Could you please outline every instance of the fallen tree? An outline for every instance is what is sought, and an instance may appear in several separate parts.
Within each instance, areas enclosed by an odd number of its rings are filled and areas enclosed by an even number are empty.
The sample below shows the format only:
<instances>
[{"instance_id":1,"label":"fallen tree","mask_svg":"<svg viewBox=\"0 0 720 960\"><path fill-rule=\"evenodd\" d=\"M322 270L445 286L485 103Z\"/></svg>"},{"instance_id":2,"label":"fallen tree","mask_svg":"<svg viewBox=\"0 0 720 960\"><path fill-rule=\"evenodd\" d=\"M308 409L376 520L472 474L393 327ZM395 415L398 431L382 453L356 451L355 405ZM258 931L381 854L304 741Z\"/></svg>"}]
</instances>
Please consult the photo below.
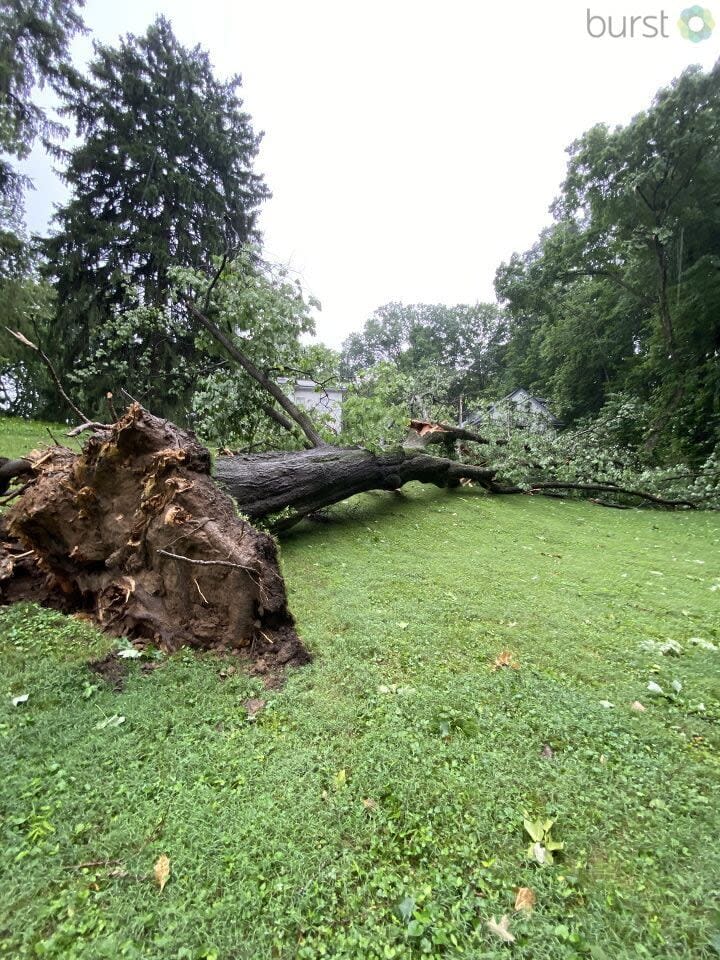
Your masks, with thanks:
<instances>
[{"instance_id":1,"label":"fallen tree","mask_svg":"<svg viewBox=\"0 0 720 960\"><path fill-rule=\"evenodd\" d=\"M452 445L459 439L487 442L480 436L442 424L429 424L413 420L403 445L378 453L359 447L339 447L324 445L300 451L237 455L217 458L215 472L219 484L230 493L243 514L255 521L272 519L271 527L277 531L286 530L307 515L359 493L375 490L397 490L410 481L432 484L442 488L455 488L464 480L472 481L491 492L514 492L516 488L504 487L495 481L495 469L428 454L425 449L432 444Z\"/></svg>"},{"instance_id":2,"label":"fallen tree","mask_svg":"<svg viewBox=\"0 0 720 960\"><path fill-rule=\"evenodd\" d=\"M551 478L523 485L498 480L498 469L486 461L481 464L457 460L455 453L459 443L466 454L472 455L471 443L489 445L488 439L464 428L446 424L412 420L402 445L378 453L362 448L332 446L324 440L306 414L263 371L259 370L236 340L206 313L210 298L208 294L202 311L191 298L185 298L186 306L199 325L282 409L282 413L270 406L274 421L296 436L301 436L307 448L303 451L239 454L218 458L216 469L218 481L233 496L242 512L254 520L268 521L273 530L280 531L287 529L309 514L359 493L371 490L396 490L411 480L452 488L465 481L474 482L494 494L517 494L562 495L562 491L585 494L605 492L667 508L695 508L691 501L659 497L640 490L599 483L571 483ZM426 451L430 445L441 445L446 457L431 456ZM210 286L210 293L222 270L222 264ZM613 501L596 501L603 505L614 506ZM496 444L507 444L507 439L497 439Z\"/></svg>"},{"instance_id":3,"label":"fallen tree","mask_svg":"<svg viewBox=\"0 0 720 960\"><path fill-rule=\"evenodd\" d=\"M59 445L14 461L0 461L0 494L13 477L22 485L3 499L14 502L0 524L0 601L10 602L24 597L65 609L88 612L105 630L175 649L181 644L243 652L257 657L260 670L307 661L308 655L295 633L273 539L252 524L261 522L275 531L285 530L317 511L359 493L375 490L396 491L411 480L451 489L469 481L494 494L608 494L613 498L631 497L664 508L691 507L695 504L606 483L576 483L547 477L525 485L502 482L489 457L473 454L473 444L489 448L489 439L459 426L413 420L402 444L378 451L328 444L308 416L244 354L243 350L193 303L189 311L236 363L268 393L267 414L305 443L305 449L218 457L212 479L210 453L190 434L152 415L135 402L113 425L90 421L72 402L55 376L61 395L82 422L69 434L90 433L81 455ZM30 341L13 334L39 354L54 375L49 358ZM458 460L457 448L479 462Z\"/></svg>"}]
</instances>

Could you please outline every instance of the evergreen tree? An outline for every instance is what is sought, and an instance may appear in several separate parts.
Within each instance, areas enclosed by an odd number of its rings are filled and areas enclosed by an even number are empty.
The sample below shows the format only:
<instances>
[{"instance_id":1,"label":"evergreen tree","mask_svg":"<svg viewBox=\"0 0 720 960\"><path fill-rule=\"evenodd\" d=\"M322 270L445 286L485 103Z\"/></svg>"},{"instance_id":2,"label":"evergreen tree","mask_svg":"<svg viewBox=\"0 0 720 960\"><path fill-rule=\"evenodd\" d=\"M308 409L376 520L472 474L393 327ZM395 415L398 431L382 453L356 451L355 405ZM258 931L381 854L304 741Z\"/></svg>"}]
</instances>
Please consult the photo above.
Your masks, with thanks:
<instances>
[{"instance_id":1,"label":"evergreen tree","mask_svg":"<svg viewBox=\"0 0 720 960\"><path fill-rule=\"evenodd\" d=\"M82 380L84 406L97 410L106 391L123 386L156 411L183 419L195 379L194 337L181 306L174 304L168 269L179 266L211 271L213 259L255 237L257 208L269 193L252 166L260 142L238 95L240 76L223 83L214 76L208 55L198 47L187 49L178 42L167 19L158 18L143 37L127 36L117 47L97 46L87 81L67 94L64 114L74 119L83 143L69 153L65 179L71 191L70 201L55 215L59 230L45 245L59 300L52 353L72 384L72 369L80 364L95 374Z\"/></svg>"},{"instance_id":2,"label":"evergreen tree","mask_svg":"<svg viewBox=\"0 0 720 960\"><path fill-rule=\"evenodd\" d=\"M83 0L4 0L0 5L0 271L4 277L9 273L17 276L23 261L21 201L27 179L19 173L13 162L27 157L38 138L48 148L65 129L49 118L46 111L31 99L34 88L48 84L57 92L67 91L77 77L68 60L68 47L73 36L85 29L78 11L83 5Z\"/></svg>"}]
</instances>

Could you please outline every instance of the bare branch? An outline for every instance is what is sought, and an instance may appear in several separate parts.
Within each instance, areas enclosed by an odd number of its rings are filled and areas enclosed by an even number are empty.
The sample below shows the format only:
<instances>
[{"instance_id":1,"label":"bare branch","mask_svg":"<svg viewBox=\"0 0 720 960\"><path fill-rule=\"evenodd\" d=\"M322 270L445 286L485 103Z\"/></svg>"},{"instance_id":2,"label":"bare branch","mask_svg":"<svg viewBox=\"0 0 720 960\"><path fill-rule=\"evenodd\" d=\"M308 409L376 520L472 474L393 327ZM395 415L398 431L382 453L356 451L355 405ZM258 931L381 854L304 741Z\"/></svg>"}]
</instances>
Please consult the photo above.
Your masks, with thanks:
<instances>
[{"instance_id":1,"label":"bare branch","mask_svg":"<svg viewBox=\"0 0 720 960\"><path fill-rule=\"evenodd\" d=\"M66 433L66 437L75 437L87 430L108 431L112 430L112 425L104 424L98 422L86 421Z\"/></svg>"},{"instance_id":2,"label":"bare branch","mask_svg":"<svg viewBox=\"0 0 720 960\"><path fill-rule=\"evenodd\" d=\"M225 250L222 257L220 265L214 275L209 285L204 299L203 312L207 314L210 304L210 300L212 292L224 270L228 260L228 251Z\"/></svg>"},{"instance_id":3,"label":"bare branch","mask_svg":"<svg viewBox=\"0 0 720 960\"><path fill-rule=\"evenodd\" d=\"M186 556L170 552L163 549L158 549L156 553L179 561L183 561L187 563L202 566L217 566L233 568L256 574L257 572L254 568L231 562L222 560L203 560L190 558Z\"/></svg>"},{"instance_id":4,"label":"bare branch","mask_svg":"<svg viewBox=\"0 0 720 960\"><path fill-rule=\"evenodd\" d=\"M695 510L696 504L686 500L671 500L663 498L645 491L624 488L610 483L598 484L551 481L539 482L531 484L529 493L540 493L545 490L576 490L586 492L605 492L636 497L656 504L660 506L675 507L683 507Z\"/></svg>"},{"instance_id":5,"label":"bare branch","mask_svg":"<svg viewBox=\"0 0 720 960\"><path fill-rule=\"evenodd\" d=\"M65 391L57 373L52 363L49 358L41 348L27 338L19 331L13 331L9 327L5 327L9 334L25 346L33 350L37 353L48 370L60 394L76 415L82 422L86 422L90 419L78 408Z\"/></svg>"}]
</instances>

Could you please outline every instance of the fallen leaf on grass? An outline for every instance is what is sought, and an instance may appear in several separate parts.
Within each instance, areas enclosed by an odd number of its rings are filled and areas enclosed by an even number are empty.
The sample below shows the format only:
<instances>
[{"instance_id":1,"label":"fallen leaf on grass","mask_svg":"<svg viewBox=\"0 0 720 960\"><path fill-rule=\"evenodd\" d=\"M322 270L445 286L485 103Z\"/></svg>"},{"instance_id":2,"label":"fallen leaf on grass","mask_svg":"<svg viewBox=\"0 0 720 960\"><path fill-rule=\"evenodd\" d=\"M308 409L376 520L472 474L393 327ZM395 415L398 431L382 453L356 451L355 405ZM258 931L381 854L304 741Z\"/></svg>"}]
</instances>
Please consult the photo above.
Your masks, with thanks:
<instances>
[{"instance_id":1,"label":"fallen leaf on grass","mask_svg":"<svg viewBox=\"0 0 720 960\"><path fill-rule=\"evenodd\" d=\"M532 845L532 855L537 862L541 865L545 864L547 857L547 852L545 847L539 842Z\"/></svg>"},{"instance_id":2,"label":"fallen leaf on grass","mask_svg":"<svg viewBox=\"0 0 720 960\"><path fill-rule=\"evenodd\" d=\"M631 709L636 712L645 712L647 708L639 701L635 700L631 705Z\"/></svg>"},{"instance_id":3,"label":"fallen leaf on grass","mask_svg":"<svg viewBox=\"0 0 720 960\"><path fill-rule=\"evenodd\" d=\"M159 888L160 892L162 892L170 876L170 861L167 855L164 854L159 857L154 866L154 874L155 880Z\"/></svg>"},{"instance_id":4,"label":"fallen leaf on grass","mask_svg":"<svg viewBox=\"0 0 720 960\"><path fill-rule=\"evenodd\" d=\"M117 727L124 723L126 718L120 715L112 715L114 716L107 717L96 724L95 729L104 729L110 727Z\"/></svg>"},{"instance_id":5,"label":"fallen leaf on grass","mask_svg":"<svg viewBox=\"0 0 720 960\"><path fill-rule=\"evenodd\" d=\"M266 701L258 698L252 698L244 701L243 706L247 713L248 719L253 720L257 715L266 705Z\"/></svg>"},{"instance_id":6,"label":"fallen leaf on grass","mask_svg":"<svg viewBox=\"0 0 720 960\"><path fill-rule=\"evenodd\" d=\"M376 801L370 798L366 798L362 801L364 808L370 811L376 810L378 805Z\"/></svg>"},{"instance_id":7,"label":"fallen leaf on grass","mask_svg":"<svg viewBox=\"0 0 720 960\"><path fill-rule=\"evenodd\" d=\"M522 887L517 890L516 900L514 908L516 912L524 911L528 913L532 912L532 910L536 902L536 896L532 889L526 887Z\"/></svg>"},{"instance_id":8,"label":"fallen leaf on grass","mask_svg":"<svg viewBox=\"0 0 720 960\"><path fill-rule=\"evenodd\" d=\"M508 930L509 920L508 915L503 915L498 923L494 917L487 921L486 925L490 932L505 942L510 943L515 943L515 936Z\"/></svg>"},{"instance_id":9,"label":"fallen leaf on grass","mask_svg":"<svg viewBox=\"0 0 720 960\"><path fill-rule=\"evenodd\" d=\"M519 669L520 665L517 661L513 659L513 654L508 651L502 651L494 660L492 669L494 671L501 668L506 668Z\"/></svg>"}]
</instances>

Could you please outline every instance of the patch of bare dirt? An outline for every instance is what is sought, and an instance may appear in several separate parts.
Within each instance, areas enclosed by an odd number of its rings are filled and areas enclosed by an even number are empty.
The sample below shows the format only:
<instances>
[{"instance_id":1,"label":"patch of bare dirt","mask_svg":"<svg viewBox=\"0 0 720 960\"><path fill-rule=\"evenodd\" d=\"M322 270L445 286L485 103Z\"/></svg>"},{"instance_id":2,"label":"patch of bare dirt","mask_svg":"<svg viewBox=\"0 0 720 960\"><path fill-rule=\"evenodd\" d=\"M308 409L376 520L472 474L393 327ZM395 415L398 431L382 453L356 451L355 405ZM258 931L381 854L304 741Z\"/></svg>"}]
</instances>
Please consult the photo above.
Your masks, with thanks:
<instances>
[{"instance_id":1,"label":"patch of bare dirt","mask_svg":"<svg viewBox=\"0 0 720 960\"><path fill-rule=\"evenodd\" d=\"M88 662L88 668L116 692L121 692L124 688L128 670L128 664L116 656L115 652L112 651L101 658Z\"/></svg>"}]
</instances>

